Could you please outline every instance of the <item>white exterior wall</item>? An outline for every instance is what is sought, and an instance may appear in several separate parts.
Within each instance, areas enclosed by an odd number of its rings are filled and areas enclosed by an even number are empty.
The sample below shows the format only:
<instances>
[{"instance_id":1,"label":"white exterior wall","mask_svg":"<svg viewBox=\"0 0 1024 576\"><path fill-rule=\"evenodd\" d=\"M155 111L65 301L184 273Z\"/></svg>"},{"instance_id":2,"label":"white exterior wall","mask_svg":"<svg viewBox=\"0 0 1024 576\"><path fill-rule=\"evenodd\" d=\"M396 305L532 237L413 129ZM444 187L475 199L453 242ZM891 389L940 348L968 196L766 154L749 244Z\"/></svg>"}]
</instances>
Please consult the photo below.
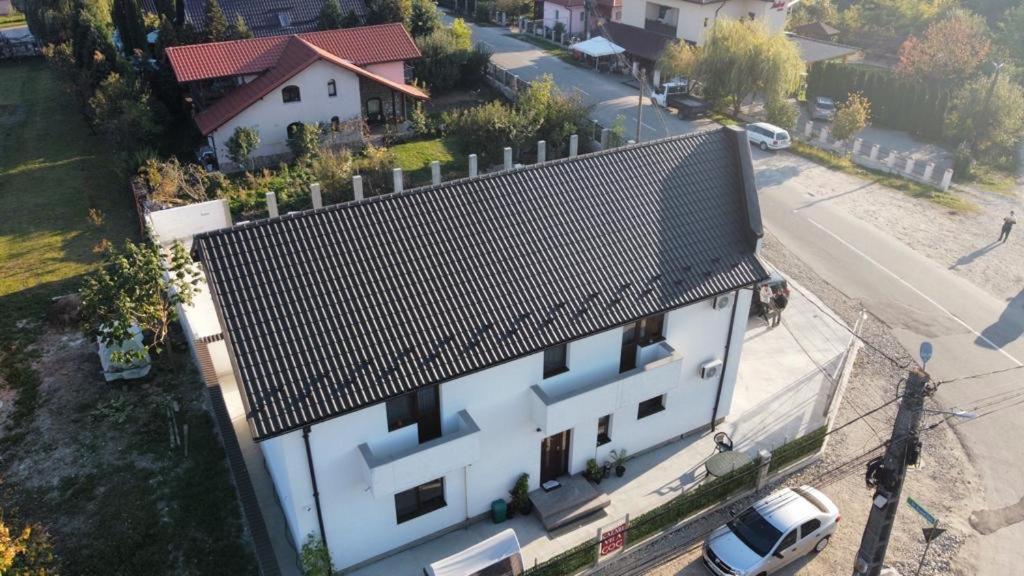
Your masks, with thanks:
<instances>
[{"instance_id":1,"label":"white exterior wall","mask_svg":"<svg viewBox=\"0 0 1024 576\"><path fill-rule=\"evenodd\" d=\"M321 60L296 75L214 131L210 134L220 165L229 168L233 166L227 155L226 143L237 127L255 127L259 132L260 144L252 158L287 154L287 126L295 122L311 123L316 122L329 123L332 117L337 116L342 122L359 117L361 113L361 101L358 75ZM301 102L283 103L282 93L283 87L293 85L300 87ZM337 96L329 98L327 84L332 79L337 83Z\"/></svg>"},{"instance_id":2,"label":"white exterior wall","mask_svg":"<svg viewBox=\"0 0 1024 576\"><path fill-rule=\"evenodd\" d=\"M585 33L585 22L580 19L586 9L583 7L568 7L552 2L544 1L543 25L549 28L554 28L556 22L561 22L565 27L566 34L570 36L578 36L582 37Z\"/></svg>"},{"instance_id":3,"label":"white exterior wall","mask_svg":"<svg viewBox=\"0 0 1024 576\"><path fill-rule=\"evenodd\" d=\"M756 20L765 22L771 31L778 32L783 30L786 18L786 8L772 8L774 2L766 2L762 0L728 0L723 3L699 4L682 0L659 0L652 2L645 0L623 0L622 11L622 23L644 29L648 3L651 3L678 9L679 13L676 36L699 45L704 43L708 31L714 22L717 9L719 17L732 19L749 18L749 13L753 12Z\"/></svg>"},{"instance_id":4,"label":"white exterior wall","mask_svg":"<svg viewBox=\"0 0 1024 576\"><path fill-rule=\"evenodd\" d=\"M414 456L421 460L426 456L445 478L446 507L400 524L396 520L393 493L368 487L365 459L358 446L366 442L375 454L383 454L418 446L417 427L409 426L389 433L387 429L386 405L382 403L312 426L311 441L328 546L339 570L364 561L488 512L493 499L505 498L520 473L529 473L531 490L539 487L541 441L560 430L541 431L533 411L537 397L531 386L537 385L551 395L565 394L595 386L611 386L619 377L618 370L622 328L613 329L568 344L568 372L543 379L543 354L535 354L442 384L440 390L443 437L454 436L459 427L459 411L466 410L478 426L479 455L466 467L439 446ZM646 398L631 398L612 411L611 442L597 449L597 419L603 414L601 405L584 405L602 395L582 395L576 413L593 415L580 418L572 428L569 471L574 474L582 472L589 457L603 461L610 450L626 448L631 455L710 424L719 378L701 379L698 371L705 362L724 359L732 309L716 310L709 299L666 314L665 340L682 358L674 363L682 376L667 389L666 410L637 421L637 404ZM260 443L294 537L299 542L318 530L300 431ZM718 418L728 415L740 354L751 291L740 289ZM396 479L395 492L409 488ZM439 460L452 459L450 467Z\"/></svg>"}]
</instances>

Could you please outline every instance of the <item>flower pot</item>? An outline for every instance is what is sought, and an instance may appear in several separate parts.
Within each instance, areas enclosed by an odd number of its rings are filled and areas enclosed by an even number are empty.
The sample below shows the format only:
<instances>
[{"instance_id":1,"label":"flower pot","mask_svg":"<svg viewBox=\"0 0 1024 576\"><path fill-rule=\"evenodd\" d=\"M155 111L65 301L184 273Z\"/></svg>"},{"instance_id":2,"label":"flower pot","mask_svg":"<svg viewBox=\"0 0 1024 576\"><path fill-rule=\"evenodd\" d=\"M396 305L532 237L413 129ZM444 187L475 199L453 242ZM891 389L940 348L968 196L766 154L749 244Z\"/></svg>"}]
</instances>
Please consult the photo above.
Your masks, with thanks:
<instances>
[{"instance_id":1,"label":"flower pot","mask_svg":"<svg viewBox=\"0 0 1024 576\"><path fill-rule=\"evenodd\" d=\"M530 515L533 509L532 501L526 499L524 503L520 506L519 511L520 515L526 516Z\"/></svg>"},{"instance_id":2,"label":"flower pot","mask_svg":"<svg viewBox=\"0 0 1024 576\"><path fill-rule=\"evenodd\" d=\"M618 477L622 477L626 471L626 467L623 465L619 465L615 467L616 476Z\"/></svg>"}]
</instances>

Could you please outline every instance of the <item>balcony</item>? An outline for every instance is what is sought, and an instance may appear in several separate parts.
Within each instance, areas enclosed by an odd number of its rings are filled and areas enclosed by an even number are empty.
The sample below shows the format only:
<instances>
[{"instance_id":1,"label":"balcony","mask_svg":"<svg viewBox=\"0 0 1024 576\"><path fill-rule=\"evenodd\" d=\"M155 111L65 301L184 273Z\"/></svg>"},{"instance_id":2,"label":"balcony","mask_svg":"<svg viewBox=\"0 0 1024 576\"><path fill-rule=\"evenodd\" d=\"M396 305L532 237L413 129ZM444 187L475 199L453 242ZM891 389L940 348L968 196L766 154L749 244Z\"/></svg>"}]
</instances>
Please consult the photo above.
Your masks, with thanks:
<instances>
[{"instance_id":1,"label":"balcony","mask_svg":"<svg viewBox=\"0 0 1024 576\"><path fill-rule=\"evenodd\" d=\"M606 379L598 380L558 394L548 393L538 385L531 386L531 414L534 421L546 435L571 428L580 422L597 419L618 409L662 394L679 384L682 376L682 355L664 341L640 348L638 358L640 364L637 368Z\"/></svg>"},{"instance_id":2,"label":"balcony","mask_svg":"<svg viewBox=\"0 0 1024 576\"><path fill-rule=\"evenodd\" d=\"M359 445L366 480L375 498L383 498L443 476L454 470L463 468L479 460L480 448L480 428L465 409L457 414L458 429L433 440L398 450L375 450L365 443Z\"/></svg>"},{"instance_id":3,"label":"balcony","mask_svg":"<svg viewBox=\"0 0 1024 576\"><path fill-rule=\"evenodd\" d=\"M646 19L644 26L645 30L672 37L676 36L677 23L673 24L666 23L660 20L652 19Z\"/></svg>"}]
</instances>

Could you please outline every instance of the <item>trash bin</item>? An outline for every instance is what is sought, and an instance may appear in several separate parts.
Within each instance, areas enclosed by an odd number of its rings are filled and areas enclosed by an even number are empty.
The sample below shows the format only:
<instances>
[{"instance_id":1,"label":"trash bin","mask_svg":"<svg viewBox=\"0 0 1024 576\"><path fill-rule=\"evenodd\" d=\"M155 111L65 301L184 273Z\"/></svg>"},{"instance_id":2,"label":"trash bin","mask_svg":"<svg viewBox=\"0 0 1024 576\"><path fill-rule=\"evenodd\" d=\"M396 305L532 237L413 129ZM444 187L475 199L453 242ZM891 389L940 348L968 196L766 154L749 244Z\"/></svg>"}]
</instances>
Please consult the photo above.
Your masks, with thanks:
<instances>
[{"instance_id":1,"label":"trash bin","mask_svg":"<svg viewBox=\"0 0 1024 576\"><path fill-rule=\"evenodd\" d=\"M505 500L501 499L498 499L493 501L491 505L492 515L492 521L496 524L504 522L507 518L507 504Z\"/></svg>"}]
</instances>

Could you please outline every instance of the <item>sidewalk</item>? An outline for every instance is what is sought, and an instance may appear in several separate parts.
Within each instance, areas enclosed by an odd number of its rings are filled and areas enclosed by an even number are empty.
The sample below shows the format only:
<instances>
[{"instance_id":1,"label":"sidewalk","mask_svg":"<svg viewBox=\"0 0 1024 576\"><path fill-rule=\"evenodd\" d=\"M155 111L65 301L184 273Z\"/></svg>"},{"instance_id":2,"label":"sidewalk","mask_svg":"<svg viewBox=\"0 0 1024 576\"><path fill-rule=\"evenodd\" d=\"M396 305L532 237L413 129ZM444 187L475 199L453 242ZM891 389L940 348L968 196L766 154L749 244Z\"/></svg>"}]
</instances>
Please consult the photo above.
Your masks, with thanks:
<instances>
[{"instance_id":1,"label":"sidewalk","mask_svg":"<svg viewBox=\"0 0 1024 576\"><path fill-rule=\"evenodd\" d=\"M748 326L731 413L718 429L728 432L740 450L753 457L761 449L770 449L816 429L825 423L828 396L834 385L851 339L850 333L832 320L807 299L794 289L781 327L767 329L759 318L752 319ZM521 546L525 566L532 566L593 537L599 528L616 522L627 514L635 516L666 502L705 478L703 463L716 452L711 431L666 445L630 460L624 478L608 478L597 487L610 495L611 505L604 511L548 534L534 516L516 518L496 526L488 520L477 522L348 573L360 576L419 576L426 565L462 550L507 528L514 529Z\"/></svg>"}]
</instances>

